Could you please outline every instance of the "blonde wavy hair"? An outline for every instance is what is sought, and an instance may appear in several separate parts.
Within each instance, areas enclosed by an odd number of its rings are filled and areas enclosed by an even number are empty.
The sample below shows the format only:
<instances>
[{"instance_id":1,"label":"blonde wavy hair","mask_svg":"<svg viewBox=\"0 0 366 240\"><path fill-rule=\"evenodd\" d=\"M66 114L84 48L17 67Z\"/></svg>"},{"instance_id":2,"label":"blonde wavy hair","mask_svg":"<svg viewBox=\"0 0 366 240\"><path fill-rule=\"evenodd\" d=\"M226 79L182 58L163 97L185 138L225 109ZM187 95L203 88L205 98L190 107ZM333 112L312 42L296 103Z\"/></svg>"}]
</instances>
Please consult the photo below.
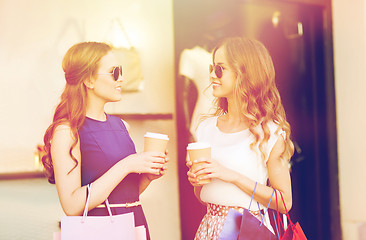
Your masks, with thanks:
<instances>
[{"instance_id":1,"label":"blonde wavy hair","mask_svg":"<svg viewBox=\"0 0 366 240\"><path fill-rule=\"evenodd\" d=\"M268 51L262 43L256 40L242 37L225 38L213 51L213 60L214 62L216 52L219 48L223 47L228 64L230 68L236 75L236 80L234 90L235 100L240 108L242 118L249 123L249 130L253 135L255 139L250 146L252 150L256 150L256 147L260 151L263 161L268 157L265 153L264 148L270 137L270 131L267 124L272 121L278 125L277 133L282 129L285 133L284 139L285 141L285 148L281 156L282 160L289 160L294 152L294 145L290 138L291 132L290 126L286 119L286 115L281 100L279 92L275 84L275 71L271 57ZM228 103L226 98L219 97L214 100L216 110L214 114L216 116L222 115L228 113ZM261 130L257 127L260 126Z\"/></svg>"}]
</instances>

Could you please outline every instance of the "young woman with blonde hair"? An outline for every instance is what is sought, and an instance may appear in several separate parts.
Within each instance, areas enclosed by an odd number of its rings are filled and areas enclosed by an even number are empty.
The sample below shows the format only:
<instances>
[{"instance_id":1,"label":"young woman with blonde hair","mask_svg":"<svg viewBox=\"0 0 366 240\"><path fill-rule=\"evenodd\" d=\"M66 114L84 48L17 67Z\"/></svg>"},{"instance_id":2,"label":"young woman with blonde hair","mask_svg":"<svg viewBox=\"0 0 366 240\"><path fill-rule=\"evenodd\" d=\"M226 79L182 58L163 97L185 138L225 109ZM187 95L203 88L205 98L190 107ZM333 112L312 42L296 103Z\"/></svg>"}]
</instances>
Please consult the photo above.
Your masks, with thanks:
<instances>
[{"instance_id":1,"label":"young woman with blonde hair","mask_svg":"<svg viewBox=\"0 0 366 240\"><path fill-rule=\"evenodd\" d=\"M293 144L290 138L290 126L287 120L275 82L275 70L269 53L262 43L256 40L240 37L226 39L213 50L213 64L210 68L210 75L216 109L215 115L202 121L196 131L198 141L207 142L211 145L211 159L199 159L194 162L203 162L200 167L188 170L188 179L193 186L196 197L207 206L207 213L202 220L194 239L218 239L229 209L241 210L248 208L253 192L254 192L252 207L250 212L259 219L261 219L257 204L263 209L268 205L274 189L283 193L285 204L289 210L292 205L292 193L288 162L293 153ZM267 213L264 222L268 229L272 230ZM276 210L276 201L272 201L268 207ZM203 184L199 182L205 179L211 179L211 183ZM282 203L279 207L280 212L286 211ZM196 177L203 173L208 175L201 177ZM271 186L266 185L268 179ZM186 165L191 167L191 162Z\"/></svg>"},{"instance_id":2,"label":"young woman with blonde hair","mask_svg":"<svg viewBox=\"0 0 366 240\"><path fill-rule=\"evenodd\" d=\"M122 66L118 66L112 47L104 43L92 42L82 42L71 47L65 55L62 64L65 75L66 83L60 102L56 108L53 119L44 136L45 149L47 154L42 159L49 182L56 184L61 205L66 215L81 215L85 206L87 194L87 184L93 184L90 198L88 215L93 216L108 215L107 208L102 204L108 198L113 214L119 214L134 212L136 226L145 225L147 232L147 237L150 239L146 220L138 196L144 191L151 181L162 176L166 168L167 158L166 153L154 152L136 153L134 144L129 135L128 127L124 121L119 118L105 113L103 108L107 102L113 102L121 100Z\"/></svg>"}]
</instances>

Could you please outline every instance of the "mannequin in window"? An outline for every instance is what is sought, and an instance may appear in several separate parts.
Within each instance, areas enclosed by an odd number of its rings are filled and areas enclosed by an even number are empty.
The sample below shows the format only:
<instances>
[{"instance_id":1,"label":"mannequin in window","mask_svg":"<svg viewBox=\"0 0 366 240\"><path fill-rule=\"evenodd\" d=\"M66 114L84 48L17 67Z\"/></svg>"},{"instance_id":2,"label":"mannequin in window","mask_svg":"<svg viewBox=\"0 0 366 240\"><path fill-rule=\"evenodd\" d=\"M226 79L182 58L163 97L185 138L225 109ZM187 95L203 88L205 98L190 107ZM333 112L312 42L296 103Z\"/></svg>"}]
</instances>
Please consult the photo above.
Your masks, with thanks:
<instances>
[{"instance_id":1,"label":"mannequin in window","mask_svg":"<svg viewBox=\"0 0 366 240\"><path fill-rule=\"evenodd\" d=\"M184 97L183 106L187 125L185 126L190 132L190 139L192 142L195 138L194 133L200 118L204 114L205 114L210 107L213 99L209 89L208 88L210 84L209 79L209 73L208 68L211 61L211 54L205 49L199 46L197 46L191 49L187 49L183 50L180 57L179 74L181 75L184 82L184 91L183 95Z\"/></svg>"},{"instance_id":2,"label":"mannequin in window","mask_svg":"<svg viewBox=\"0 0 366 240\"><path fill-rule=\"evenodd\" d=\"M212 62L211 50L224 38L237 35L237 29L229 26L239 26L236 16L233 11L224 12L218 11L208 15L199 31L202 35L200 39L197 40L197 45L190 49L184 49L180 55L179 68L179 73L185 81L184 96L183 106L187 125L186 126L190 133L190 140L195 141L195 131L202 117L203 116L213 113L211 107L214 99L212 93L212 88L210 88L209 66Z\"/></svg>"}]
</instances>

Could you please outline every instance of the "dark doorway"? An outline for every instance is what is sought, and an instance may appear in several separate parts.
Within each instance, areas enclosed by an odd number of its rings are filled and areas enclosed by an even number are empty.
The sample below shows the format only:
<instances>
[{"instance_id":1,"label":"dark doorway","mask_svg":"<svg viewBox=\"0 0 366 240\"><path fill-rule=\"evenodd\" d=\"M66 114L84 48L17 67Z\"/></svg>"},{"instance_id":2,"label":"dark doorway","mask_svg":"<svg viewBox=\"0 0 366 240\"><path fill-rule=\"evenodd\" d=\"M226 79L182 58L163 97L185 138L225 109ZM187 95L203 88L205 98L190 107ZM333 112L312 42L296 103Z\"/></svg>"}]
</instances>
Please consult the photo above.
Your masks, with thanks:
<instances>
[{"instance_id":1,"label":"dark doorway","mask_svg":"<svg viewBox=\"0 0 366 240\"><path fill-rule=\"evenodd\" d=\"M182 239L192 239L200 221L205 212L204 206L198 203L193 194L193 189L187 181L185 161L186 157L185 147L190 140L189 125L191 109L187 109L187 100L196 98L196 93L189 97L192 87L178 72L181 52L185 49L192 48L197 45L209 49L223 37L238 35L256 38L264 43L272 55L276 71L276 80L292 130L292 137L296 148L295 154L291 160L292 168L293 206L290 215L293 221L299 221L308 239L341 239L338 187L338 165L336 139L334 88L330 9L330 4L320 5L297 3L293 1L249 1L227 0L223 6L223 1L215 0L198 1L190 0L181 1L175 0L174 5L176 68L176 96L178 139L178 167L179 174ZM188 106L195 107L191 102Z\"/></svg>"}]
</instances>

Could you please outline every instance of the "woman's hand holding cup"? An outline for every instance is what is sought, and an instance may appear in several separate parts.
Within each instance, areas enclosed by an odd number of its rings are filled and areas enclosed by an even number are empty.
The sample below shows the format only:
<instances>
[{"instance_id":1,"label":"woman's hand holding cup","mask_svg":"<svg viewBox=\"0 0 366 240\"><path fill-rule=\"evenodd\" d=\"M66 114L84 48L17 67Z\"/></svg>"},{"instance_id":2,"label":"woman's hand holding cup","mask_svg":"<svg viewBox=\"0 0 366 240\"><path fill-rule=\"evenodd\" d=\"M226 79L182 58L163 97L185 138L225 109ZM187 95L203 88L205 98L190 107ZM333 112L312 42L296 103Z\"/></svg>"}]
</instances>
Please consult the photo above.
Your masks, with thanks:
<instances>
[{"instance_id":1,"label":"woman's hand holding cup","mask_svg":"<svg viewBox=\"0 0 366 240\"><path fill-rule=\"evenodd\" d=\"M163 166L159 169L159 174L155 175L153 174L149 174L148 178L152 181L164 175L167 169L167 165L166 165L169 159L168 160L167 153L168 155L167 144L169 140L169 139L168 135L157 133L147 132L144 137L144 152L150 152L155 151L165 153L164 161L165 161Z\"/></svg>"},{"instance_id":2,"label":"woman's hand holding cup","mask_svg":"<svg viewBox=\"0 0 366 240\"><path fill-rule=\"evenodd\" d=\"M204 164L207 160L211 158L211 147L209 143L201 142L194 142L196 143L192 143L188 144L187 148L188 156L189 154L189 159L186 164L189 168L189 169L188 173L187 171L188 179L193 186L200 186L208 183L212 180L208 179L199 179L205 175L201 173L198 172L203 171L203 167L202 164Z\"/></svg>"}]
</instances>

